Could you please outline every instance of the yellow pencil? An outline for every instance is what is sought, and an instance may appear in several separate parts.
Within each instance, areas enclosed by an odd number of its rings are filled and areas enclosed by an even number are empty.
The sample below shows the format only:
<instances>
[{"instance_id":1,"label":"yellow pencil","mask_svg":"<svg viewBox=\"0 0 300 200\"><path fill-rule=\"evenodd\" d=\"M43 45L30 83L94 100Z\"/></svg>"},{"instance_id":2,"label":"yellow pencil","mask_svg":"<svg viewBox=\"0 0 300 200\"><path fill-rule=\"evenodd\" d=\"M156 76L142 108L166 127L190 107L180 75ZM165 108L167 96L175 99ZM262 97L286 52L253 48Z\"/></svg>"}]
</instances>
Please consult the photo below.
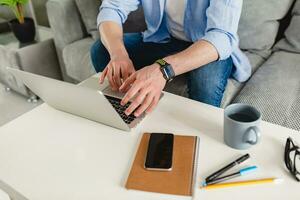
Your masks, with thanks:
<instances>
[{"instance_id":1,"label":"yellow pencil","mask_svg":"<svg viewBox=\"0 0 300 200\"><path fill-rule=\"evenodd\" d=\"M261 184L272 183L277 184L283 182L283 179L273 178L266 178L268 179L253 180L237 182L233 182L217 184L209 185L201 188L206 189L210 189L225 188L230 187L243 186L254 185Z\"/></svg>"}]
</instances>

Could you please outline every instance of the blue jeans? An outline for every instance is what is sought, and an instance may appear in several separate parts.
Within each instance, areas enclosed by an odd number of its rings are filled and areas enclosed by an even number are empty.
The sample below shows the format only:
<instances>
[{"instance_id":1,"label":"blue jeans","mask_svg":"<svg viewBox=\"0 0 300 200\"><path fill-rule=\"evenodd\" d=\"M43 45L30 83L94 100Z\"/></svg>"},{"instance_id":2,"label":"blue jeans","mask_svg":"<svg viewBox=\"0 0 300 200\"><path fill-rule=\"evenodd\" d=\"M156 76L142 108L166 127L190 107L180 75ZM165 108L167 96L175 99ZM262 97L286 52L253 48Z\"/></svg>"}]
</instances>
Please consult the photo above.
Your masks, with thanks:
<instances>
[{"instance_id":1,"label":"blue jeans","mask_svg":"<svg viewBox=\"0 0 300 200\"><path fill-rule=\"evenodd\" d=\"M188 88L189 98L218 107L220 106L227 83L228 79L231 75L233 67L233 63L231 58L226 59L228 60L216 61L196 69L187 73L188 81ZM161 43L143 42L141 33L126 33L124 36L124 43L129 56L137 70L154 63L158 59L177 53L189 47L192 43L171 38L170 42L166 43ZM110 60L110 55L99 39L91 48L91 56L94 67L97 72L102 72Z\"/></svg>"}]
</instances>

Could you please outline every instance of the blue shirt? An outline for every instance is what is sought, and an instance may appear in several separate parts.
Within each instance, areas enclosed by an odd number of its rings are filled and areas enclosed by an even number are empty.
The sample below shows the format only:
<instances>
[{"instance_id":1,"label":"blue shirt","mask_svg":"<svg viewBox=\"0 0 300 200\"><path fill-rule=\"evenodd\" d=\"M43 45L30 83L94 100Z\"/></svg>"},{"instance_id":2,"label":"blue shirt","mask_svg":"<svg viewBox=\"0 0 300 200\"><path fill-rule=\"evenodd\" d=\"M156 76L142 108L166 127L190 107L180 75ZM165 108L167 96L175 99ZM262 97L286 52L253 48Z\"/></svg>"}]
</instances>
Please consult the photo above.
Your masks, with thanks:
<instances>
[{"instance_id":1,"label":"blue shirt","mask_svg":"<svg viewBox=\"0 0 300 200\"><path fill-rule=\"evenodd\" d=\"M231 57L235 66L232 76L241 83L245 81L251 76L251 66L248 59L239 48L239 39L237 34L238 26L242 8L242 0L187 0L187 5L184 18L184 28L186 36L190 41L195 42L199 40L205 40L211 43L217 49L220 61ZM126 20L129 13L137 9L140 4L142 5L144 12L147 29L143 34L143 38L144 42L152 42L161 43L168 42L170 38L170 34L168 30L165 14L165 6L166 0L103 0L97 20L98 26L105 21L112 21L122 25Z\"/></svg>"}]
</instances>

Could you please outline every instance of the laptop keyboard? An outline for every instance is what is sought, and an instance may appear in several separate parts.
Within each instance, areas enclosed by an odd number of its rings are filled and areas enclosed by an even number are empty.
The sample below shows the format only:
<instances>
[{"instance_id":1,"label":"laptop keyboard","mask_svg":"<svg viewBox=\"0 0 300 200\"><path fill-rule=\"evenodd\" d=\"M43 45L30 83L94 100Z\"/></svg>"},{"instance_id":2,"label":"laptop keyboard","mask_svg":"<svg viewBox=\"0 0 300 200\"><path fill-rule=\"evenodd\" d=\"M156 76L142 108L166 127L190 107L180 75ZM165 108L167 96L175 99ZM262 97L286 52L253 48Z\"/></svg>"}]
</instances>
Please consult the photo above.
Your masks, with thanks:
<instances>
[{"instance_id":1,"label":"laptop keyboard","mask_svg":"<svg viewBox=\"0 0 300 200\"><path fill-rule=\"evenodd\" d=\"M126 124L130 124L136 117L132 114L128 116L124 113L127 108L129 107L130 103L128 103L124 106L121 105L121 100L113 97L107 96L105 94L105 96L112 105Z\"/></svg>"}]
</instances>

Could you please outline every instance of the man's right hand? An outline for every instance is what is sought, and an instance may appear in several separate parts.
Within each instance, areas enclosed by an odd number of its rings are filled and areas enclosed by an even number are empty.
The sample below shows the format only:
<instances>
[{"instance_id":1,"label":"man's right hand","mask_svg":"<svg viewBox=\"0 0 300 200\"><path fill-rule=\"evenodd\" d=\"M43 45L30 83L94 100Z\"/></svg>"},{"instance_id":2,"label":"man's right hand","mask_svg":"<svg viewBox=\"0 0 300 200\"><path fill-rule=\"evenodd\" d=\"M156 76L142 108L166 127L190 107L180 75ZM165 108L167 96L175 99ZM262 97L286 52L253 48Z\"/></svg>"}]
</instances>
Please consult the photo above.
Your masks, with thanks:
<instances>
[{"instance_id":1,"label":"man's right hand","mask_svg":"<svg viewBox=\"0 0 300 200\"><path fill-rule=\"evenodd\" d=\"M104 81L105 77L107 77L112 90L117 91L115 90L120 90L119 89L122 84L131 74L135 72L135 69L131 60L128 55L122 54L118 54L120 55L113 56L112 55L111 60L106 67L102 73L100 77L100 83L101 85Z\"/></svg>"},{"instance_id":2,"label":"man's right hand","mask_svg":"<svg viewBox=\"0 0 300 200\"><path fill-rule=\"evenodd\" d=\"M112 90L119 90L119 88L122 84L131 74L135 72L135 70L132 61L131 61L124 45L123 38L123 31L121 26L115 22L107 21L102 23L99 27L100 34L101 36L101 40L104 45L108 51L111 59L105 69L104 69L100 78L101 85L106 77L107 77Z\"/></svg>"}]
</instances>

